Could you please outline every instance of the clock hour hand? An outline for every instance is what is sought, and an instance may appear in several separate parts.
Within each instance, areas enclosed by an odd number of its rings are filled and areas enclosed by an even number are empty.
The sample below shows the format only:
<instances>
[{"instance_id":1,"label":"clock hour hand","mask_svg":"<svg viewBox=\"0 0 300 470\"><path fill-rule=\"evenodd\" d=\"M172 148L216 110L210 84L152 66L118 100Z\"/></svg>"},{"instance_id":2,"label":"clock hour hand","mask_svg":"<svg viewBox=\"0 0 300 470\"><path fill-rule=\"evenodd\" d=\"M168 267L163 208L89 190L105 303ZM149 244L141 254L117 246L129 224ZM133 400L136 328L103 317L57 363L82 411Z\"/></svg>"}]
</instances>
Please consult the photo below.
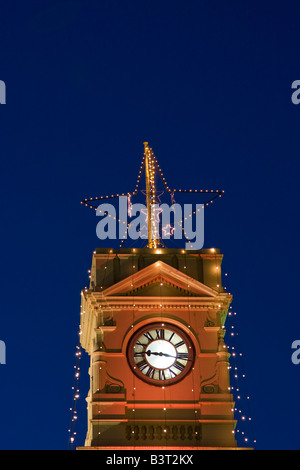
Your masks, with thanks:
<instances>
[{"instance_id":1,"label":"clock hour hand","mask_svg":"<svg viewBox=\"0 0 300 470\"><path fill-rule=\"evenodd\" d=\"M134 356L139 357L139 356L143 357L145 355L149 356L153 355L157 355L160 356L164 355L163 353L153 352L150 350L141 352L136 352L135 351Z\"/></svg>"},{"instance_id":2,"label":"clock hour hand","mask_svg":"<svg viewBox=\"0 0 300 470\"><path fill-rule=\"evenodd\" d=\"M161 352L153 352L150 350L146 351L145 353L147 356L154 355L158 356L167 355Z\"/></svg>"}]
</instances>

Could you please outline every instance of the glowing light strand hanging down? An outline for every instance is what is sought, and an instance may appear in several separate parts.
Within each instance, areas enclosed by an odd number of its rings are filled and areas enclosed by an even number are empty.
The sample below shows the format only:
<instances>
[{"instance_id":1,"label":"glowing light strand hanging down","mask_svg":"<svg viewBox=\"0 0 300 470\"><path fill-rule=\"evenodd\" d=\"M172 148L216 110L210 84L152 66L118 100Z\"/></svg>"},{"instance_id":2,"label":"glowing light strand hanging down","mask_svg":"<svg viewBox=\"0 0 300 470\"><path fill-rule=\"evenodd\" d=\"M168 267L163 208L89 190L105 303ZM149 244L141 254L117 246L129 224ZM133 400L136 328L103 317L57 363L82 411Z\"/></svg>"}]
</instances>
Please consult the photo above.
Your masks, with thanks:
<instances>
[{"instance_id":1,"label":"glowing light strand hanging down","mask_svg":"<svg viewBox=\"0 0 300 470\"><path fill-rule=\"evenodd\" d=\"M68 430L69 434L69 449L73 449L76 433L75 429L76 427L76 423L78 418L77 411L77 402L80 396L79 393L79 387L80 367L81 353L81 349L80 345L77 345L75 354L76 358L76 365L74 365L75 372L74 375L74 384L72 388L73 392L73 403L70 409L71 415L70 422L70 426Z\"/></svg>"},{"instance_id":2,"label":"glowing light strand hanging down","mask_svg":"<svg viewBox=\"0 0 300 470\"><path fill-rule=\"evenodd\" d=\"M236 321L237 313L234 311L232 306L230 306L226 321L227 347L230 353L230 363L229 368L231 380L230 381L231 384L230 389L234 396L235 401L234 412L237 423L235 430L236 439L240 441L242 445L246 445L255 446L256 442L254 435L253 423L250 410L250 398L247 390L246 381L246 377L242 363L242 355L237 339L238 335ZM226 280L228 280L227 273L225 273ZM242 409L247 410L246 412Z\"/></svg>"}]
</instances>

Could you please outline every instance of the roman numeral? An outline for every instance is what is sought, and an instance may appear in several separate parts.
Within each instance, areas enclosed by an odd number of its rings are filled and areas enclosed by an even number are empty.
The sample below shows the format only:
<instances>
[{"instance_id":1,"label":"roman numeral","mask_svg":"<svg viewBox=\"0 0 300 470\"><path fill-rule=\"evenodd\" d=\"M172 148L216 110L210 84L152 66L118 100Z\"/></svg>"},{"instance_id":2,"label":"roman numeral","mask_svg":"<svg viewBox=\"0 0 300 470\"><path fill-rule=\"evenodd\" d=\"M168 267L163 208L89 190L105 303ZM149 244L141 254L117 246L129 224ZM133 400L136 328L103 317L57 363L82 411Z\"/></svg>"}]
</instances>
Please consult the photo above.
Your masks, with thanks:
<instances>
[{"instance_id":1,"label":"roman numeral","mask_svg":"<svg viewBox=\"0 0 300 470\"><path fill-rule=\"evenodd\" d=\"M181 341L174 345L175 347L176 348L177 348L185 344L184 341Z\"/></svg>"},{"instance_id":2,"label":"roman numeral","mask_svg":"<svg viewBox=\"0 0 300 470\"><path fill-rule=\"evenodd\" d=\"M183 360L187 361L188 359L188 353L177 353L177 358Z\"/></svg>"},{"instance_id":3,"label":"roman numeral","mask_svg":"<svg viewBox=\"0 0 300 470\"><path fill-rule=\"evenodd\" d=\"M150 332L146 332L145 334L144 332L144 336L150 341L153 341L154 340Z\"/></svg>"},{"instance_id":4,"label":"roman numeral","mask_svg":"<svg viewBox=\"0 0 300 470\"><path fill-rule=\"evenodd\" d=\"M163 339L161 340L165 339L165 330L163 329L156 329L156 333L157 335L156 339Z\"/></svg>"},{"instance_id":5,"label":"roman numeral","mask_svg":"<svg viewBox=\"0 0 300 470\"><path fill-rule=\"evenodd\" d=\"M172 373L175 378L176 376L175 372L171 369L168 369L171 376L172 375Z\"/></svg>"},{"instance_id":6,"label":"roman numeral","mask_svg":"<svg viewBox=\"0 0 300 470\"><path fill-rule=\"evenodd\" d=\"M170 343L172 339L175 334L174 332L173 332L168 340Z\"/></svg>"},{"instance_id":7,"label":"roman numeral","mask_svg":"<svg viewBox=\"0 0 300 470\"><path fill-rule=\"evenodd\" d=\"M137 366L140 370L141 371L142 371L147 367L150 365L144 360L140 361L138 364L137 362Z\"/></svg>"},{"instance_id":8,"label":"roman numeral","mask_svg":"<svg viewBox=\"0 0 300 470\"><path fill-rule=\"evenodd\" d=\"M159 370L159 380L165 380L165 375L164 370Z\"/></svg>"},{"instance_id":9,"label":"roman numeral","mask_svg":"<svg viewBox=\"0 0 300 470\"><path fill-rule=\"evenodd\" d=\"M149 378L153 378L153 377L155 370L155 369L149 366L149 368L146 373L146 374Z\"/></svg>"},{"instance_id":10,"label":"roman numeral","mask_svg":"<svg viewBox=\"0 0 300 470\"><path fill-rule=\"evenodd\" d=\"M174 367L180 371L184 371L183 370L185 366L180 363L177 361L173 364L172 368L173 367Z\"/></svg>"},{"instance_id":11,"label":"roman numeral","mask_svg":"<svg viewBox=\"0 0 300 470\"><path fill-rule=\"evenodd\" d=\"M142 352L134 352L134 357L144 357L144 354L146 353Z\"/></svg>"}]
</instances>

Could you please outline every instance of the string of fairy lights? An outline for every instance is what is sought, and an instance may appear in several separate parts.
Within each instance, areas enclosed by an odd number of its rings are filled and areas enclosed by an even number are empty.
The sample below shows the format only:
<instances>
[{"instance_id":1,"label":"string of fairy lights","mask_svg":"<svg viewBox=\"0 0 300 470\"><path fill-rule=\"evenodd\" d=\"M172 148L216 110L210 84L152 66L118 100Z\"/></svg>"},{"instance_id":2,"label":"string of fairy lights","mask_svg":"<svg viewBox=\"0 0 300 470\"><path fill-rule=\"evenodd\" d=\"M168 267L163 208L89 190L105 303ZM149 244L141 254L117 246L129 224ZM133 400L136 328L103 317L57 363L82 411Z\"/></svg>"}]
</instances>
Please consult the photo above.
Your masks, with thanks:
<instances>
[{"instance_id":1,"label":"string of fairy lights","mask_svg":"<svg viewBox=\"0 0 300 470\"><path fill-rule=\"evenodd\" d=\"M77 435L76 427L78 420L78 401L80 398L79 382L80 376L80 366L82 355L82 350L80 342L80 337L82 333L81 328L79 324L78 337L78 343L76 346L75 354L74 377L74 382L72 388L72 405L69 409L70 413L70 422L68 430L68 449L73 450L75 446L75 442ZM103 289L105 282L105 278L107 273L109 254L108 255L104 267L104 273L101 284L100 289ZM80 316L85 315L85 310L83 310L83 306L81 304ZM91 272L92 271L88 270L88 278L91 283ZM88 288L86 285L84 288L84 292L88 292ZM107 302L104 297L103 302L107 306ZM100 305L100 309L105 306ZM98 409L98 414L102 413ZM83 295L83 292L80 294Z\"/></svg>"},{"instance_id":2,"label":"string of fairy lights","mask_svg":"<svg viewBox=\"0 0 300 470\"><path fill-rule=\"evenodd\" d=\"M229 366L230 382L230 391L233 395L234 399L234 416L236 420L235 435L238 445L246 447L250 447L254 448L256 444L254 425L251 414L251 403L247 385L244 361L239 342L238 322L237 321L238 316L232 305L230 305L225 324L226 333L225 333L227 349L230 354ZM224 290L227 290L228 286L228 275L226 272L224 276L225 277Z\"/></svg>"},{"instance_id":3,"label":"string of fairy lights","mask_svg":"<svg viewBox=\"0 0 300 470\"><path fill-rule=\"evenodd\" d=\"M68 437L68 448L72 450L73 449L76 436L77 432L76 431L76 425L78 417L77 403L80 397L79 388L80 366L81 359L82 353L81 349L80 342L77 343L75 354L74 377L74 382L72 388L72 405L70 408L70 422L68 432L69 436Z\"/></svg>"},{"instance_id":4,"label":"string of fairy lights","mask_svg":"<svg viewBox=\"0 0 300 470\"><path fill-rule=\"evenodd\" d=\"M82 350L80 342L80 337L82 332L79 324L78 335L78 344L76 345L75 354L74 377L74 382L72 388L72 405L69 409L70 413L70 422L68 430L68 449L73 450L75 445L76 435L77 435L76 426L78 419L78 401L80 398L79 382L80 376L80 367L82 355ZM80 316L85 313L81 304ZM84 290L87 291L87 286L85 286ZM89 274L89 279L91 277ZM90 273L90 270L87 271Z\"/></svg>"},{"instance_id":5,"label":"string of fairy lights","mask_svg":"<svg viewBox=\"0 0 300 470\"><path fill-rule=\"evenodd\" d=\"M240 349L239 343L237 339L239 335L237 325L237 314L231 305L229 309L224 327L226 331L225 335L227 348L230 354L230 363L229 367L230 377L230 391L233 395L234 399L234 415L237 422L235 429L235 436L239 445L246 447L254 447L256 443L256 439L254 437L253 424L250 407L250 398L247 389L246 376L242 359L243 355ZM74 383L72 387L73 400L73 404L70 408L71 415L70 420L70 425L68 430L69 436L69 448L73 449L75 444L76 434L76 426L78 419L78 415L77 404L80 397L79 382L80 372L81 348L79 340L75 353L74 378ZM133 303L132 306L132 328L135 328L135 306L134 297L135 287L133 274L137 271L137 261L135 255L132 258L132 283L131 281ZM132 430L133 438L135 441L135 415L136 407L135 403L136 385L136 379L133 373L133 405L132 409L134 426ZM167 394L172 392L165 387L161 387L165 390L164 395L164 402L163 406L165 423L167 418L167 403L171 399L171 395L167 398ZM163 297L161 293L161 288L163 285L163 279L161 279L160 288L160 313L161 321L165 321L165 313L163 309ZM101 288L103 288L108 265L109 258L108 256L104 265L103 276ZM195 439L198 431L196 425L198 411L194 406L195 426ZM187 284L186 289L190 297L190 287L188 283L189 276L186 270L187 280ZM188 308L189 328L190 326L191 306L188 302ZM217 290L222 282L216 278L218 283L216 286ZM225 273L225 285L228 278L227 272ZM185 262L183 268L187 270L187 263ZM80 314L83 315L85 312L81 310ZM85 287L84 291L88 291L88 287ZM194 368L192 372L194 382ZM163 432L167 431L166 425ZM224 290L228 289L224 284ZM79 339L81 332L79 328Z\"/></svg>"},{"instance_id":6,"label":"string of fairy lights","mask_svg":"<svg viewBox=\"0 0 300 470\"><path fill-rule=\"evenodd\" d=\"M171 189L168 185L163 173L151 148L145 143L144 153L138 174L136 185L134 190L130 192L113 194L109 195L86 198L81 201L82 204L97 211L99 204L106 200L119 198L121 196L126 196L128 200L128 206L132 205L132 198L140 193L146 196L148 211L150 206L154 206L162 193L157 190L155 180L159 177L163 184L165 192L170 195L172 204L175 202L174 197L175 193L205 195L209 197L203 203L203 207L212 204L218 198L222 197L224 190L192 189ZM155 219L157 215L156 211L151 211L150 224L153 236L154 243L152 247L156 248L166 246L162 242L157 229L157 224ZM119 223L126 224L126 233L122 235L122 239L119 247L122 248L127 238L127 234L130 226L130 222L125 221L114 215L107 213L106 215ZM146 187L149 180L149 186L144 190L140 189L142 176L144 169L146 176ZM181 222L180 226L188 243L187 237ZM194 209L188 216L195 215L198 209ZM145 164L145 159L148 163L147 167ZM183 220L187 220L187 217L183 217ZM128 214L130 218L130 210ZM149 178L147 180L147 174ZM159 210L158 215L159 218Z\"/></svg>"},{"instance_id":7,"label":"string of fairy lights","mask_svg":"<svg viewBox=\"0 0 300 470\"><path fill-rule=\"evenodd\" d=\"M237 315L230 306L226 321L226 342L230 357L229 371L230 375L230 390L234 397L235 402L233 411L237 423L234 431L237 440L245 447L254 447L256 441L253 436L253 424L250 409L250 398L247 392L246 381L246 376L243 371L242 356L237 339L238 335L236 320ZM106 200L119 198L121 196L126 196L128 201L128 212L129 218L132 198L140 193L150 197L150 204L155 204L162 193L158 193L154 180L159 177L163 183L164 191L170 195L172 204L175 203L175 194L200 194L208 196L202 206L209 205L224 194L224 190L170 189L162 171L152 150L149 146L145 146L145 152L141 163L135 188L132 192L116 194L83 199L80 203L97 211L99 204ZM69 448L74 448L76 437L76 426L78 419L78 401L80 396L79 387L81 349L80 340L75 350L74 383L72 388L73 398L73 403L70 409L71 414L69 430ZM136 381L135 374L132 374L133 384L132 419L133 423L132 436L135 442L136 390ZM133 275L136 271L137 263L136 257L132 256L132 295L133 299L132 314L132 328L135 329L134 279ZM163 406L165 421L165 426L163 433L167 432L166 426L168 409L167 404L171 399L171 389L163 386L164 392ZM145 190L141 189L142 176L144 171L149 171L150 188ZM198 410L195 406L196 400L194 398L195 434L195 445L197 445L198 419ZM126 229L128 234L130 223L123 221L116 216L106 214L120 223L127 224ZM163 300L160 288L161 307L160 316L162 321L166 319L163 307ZM158 234L154 231L157 246L165 247L159 238ZM190 317L192 312L190 302L188 302L188 313L189 325L191 322ZM196 209L182 219L184 220L196 214ZM120 243L120 249L125 245L126 235ZM187 292L190 297L190 287L188 283L188 272L187 277ZM104 278L108 264L108 258L104 267ZM180 225L186 240L190 243L186 236L184 228ZM145 160L150 165L146 169ZM217 291L221 283L221 279L217 285ZM194 385L194 367L192 373ZM226 282L228 279L227 273L225 274ZM194 394L195 387L191 390ZM156 222L152 218L151 223ZM224 289L228 289L225 284Z\"/></svg>"}]
</instances>

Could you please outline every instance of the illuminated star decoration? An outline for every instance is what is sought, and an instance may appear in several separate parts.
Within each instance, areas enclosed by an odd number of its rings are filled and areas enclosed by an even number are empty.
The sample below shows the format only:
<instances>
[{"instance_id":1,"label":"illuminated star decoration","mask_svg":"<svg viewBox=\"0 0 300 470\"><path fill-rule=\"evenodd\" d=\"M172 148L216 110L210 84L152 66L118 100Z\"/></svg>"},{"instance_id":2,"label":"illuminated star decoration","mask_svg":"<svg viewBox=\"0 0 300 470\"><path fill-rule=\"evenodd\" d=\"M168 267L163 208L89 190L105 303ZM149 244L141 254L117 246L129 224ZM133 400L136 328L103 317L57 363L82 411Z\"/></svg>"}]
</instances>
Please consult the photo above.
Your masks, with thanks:
<instances>
[{"instance_id":1,"label":"illuminated star decoration","mask_svg":"<svg viewBox=\"0 0 300 470\"><path fill-rule=\"evenodd\" d=\"M170 189L163 174L155 156L151 148L149 147L147 141L144 144L144 155L141 163L135 188L133 191L125 193L121 193L103 196L92 197L82 200L80 203L97 211L99 204L105 200L117 198L121 196L127 196L128 215L131 217L132 203L132 198L140 193L146 196L150 194L152 200L151 200L150 205L156 203L156 199L160 203L160 197L164 192L164 191L158 192L155 187L155 175L159 176L164 186L165 191L165 192L170 194L171 204L175 204L174 194L179 193L200 194L208 196L207 200L202 204L207 206L213 203L214 200L222 196L225 190L205 190L201 189L197 190L188 189ZM141 180L143 172L145 169L146 183L147 186L147 174L145 164L146 160L148 163L148 185L150 181L149 191L140 188ZM162 227L164 235L168 234L172 235L174 231L174 227L170 226ZM153 211L155 222L158 221L160 211ZM119 246L121 247L125 244L125 235ZM155 241L161 246L166 246L158 239ZM120 222L127 223L116 217L112 217ZM127 225L127 234L130 225L130 221ZM193 210L191 214L195 214L197 210ZM147 202L147 208L150 206ZM182 230L184 234L183 227Z\"/></svg>"},{"instance_id":2,"label":"illuminated star decoration","mask_svg":"<svg viewBox=\"0 0 300 470\"><path fill-rule=\"evenodd\" d=\"M162 230L165 237L175 234L174 233L174 227L172 225L168 224L164 226L163 225Z\"/></svg>"}]
</instances>

